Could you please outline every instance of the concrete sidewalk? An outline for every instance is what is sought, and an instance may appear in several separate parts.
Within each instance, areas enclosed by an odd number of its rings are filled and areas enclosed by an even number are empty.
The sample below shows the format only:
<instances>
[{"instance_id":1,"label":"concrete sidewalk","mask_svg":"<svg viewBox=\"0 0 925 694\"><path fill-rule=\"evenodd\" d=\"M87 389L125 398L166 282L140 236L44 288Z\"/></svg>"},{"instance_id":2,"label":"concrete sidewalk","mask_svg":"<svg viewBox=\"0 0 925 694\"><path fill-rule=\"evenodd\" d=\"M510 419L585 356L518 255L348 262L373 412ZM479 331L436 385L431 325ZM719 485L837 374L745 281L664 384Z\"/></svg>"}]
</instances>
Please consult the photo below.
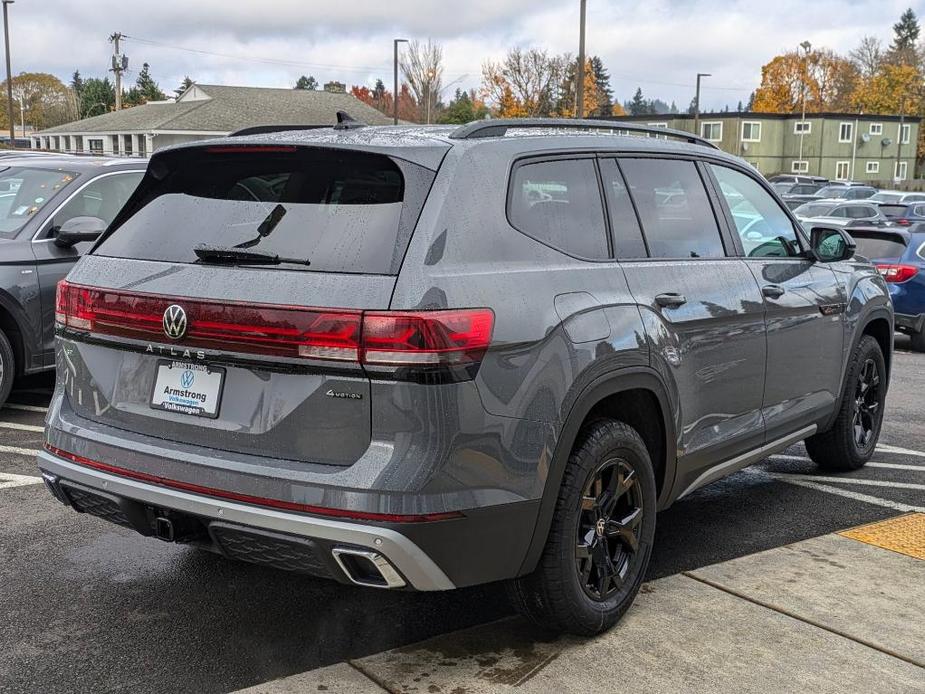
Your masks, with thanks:
<instances>
[{"instance_id":1,"label":"concrete sidewalk","mask_svg":"<svg viewBox=\"0 0 925 694\"><path fill-rule=\"evenodd\" d=\"M412 692L474 694L481 692L791 692L925 692L925 520L924 514L912 514L839 534L820 537L644 584L634 606L616 628L599 638L545 637L521 619L513 618L438 637L429 641L270 682L245 690L251 694L271 694L324 691L349 694L363 692Z\"/></svg>"}]
</instances>

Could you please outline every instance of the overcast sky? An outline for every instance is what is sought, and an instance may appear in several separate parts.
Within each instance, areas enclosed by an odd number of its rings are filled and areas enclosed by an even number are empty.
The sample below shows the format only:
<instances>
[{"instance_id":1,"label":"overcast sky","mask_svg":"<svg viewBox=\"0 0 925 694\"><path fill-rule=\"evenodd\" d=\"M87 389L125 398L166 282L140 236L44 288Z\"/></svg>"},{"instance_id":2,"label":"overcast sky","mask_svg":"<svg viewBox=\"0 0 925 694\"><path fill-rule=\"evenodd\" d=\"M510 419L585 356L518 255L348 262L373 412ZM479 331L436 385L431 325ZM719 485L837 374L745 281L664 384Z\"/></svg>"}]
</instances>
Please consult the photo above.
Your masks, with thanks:
<instances>
[{"instance_id":1,"label":"overcast sky","mask_svg":"<svg viewBox=\"0 0 925 694\"><path fill-rule=\"evenodd\" d=\"M75 68L85 76L102 76L108 67L112 47L106 37L116 30L128 36L123 49L130 59L129 81L134 81L142 62L150 62L152 75L169 95L186 74L201 83L290 87L301 74L312 74L322 83L331 79L372 86L378 76L390 84L392 37L435 39L444 45L447 95L457 86L478 87L482 60L501 57L510 46L541 47L553 52L577 51L579 0L465 0L449 2L414 0L261 0L17 0L10 8L13 74L25 71L50 72L67 81ZM889 41L893 24L911 0L588 0L587 51L601 56L611 75L616 97L628 100L639 85L647 96L676 101L682 109L691 101L695 72L713 73L704 83L704 108L716 108L746 100L759 81L761 65L777 53L794 48L804 39L846 53L867 33ZM225 54L229 57L194 53L177 47ZM910 2L921 17L925 0Z\"/></svg>"}]
</instances>

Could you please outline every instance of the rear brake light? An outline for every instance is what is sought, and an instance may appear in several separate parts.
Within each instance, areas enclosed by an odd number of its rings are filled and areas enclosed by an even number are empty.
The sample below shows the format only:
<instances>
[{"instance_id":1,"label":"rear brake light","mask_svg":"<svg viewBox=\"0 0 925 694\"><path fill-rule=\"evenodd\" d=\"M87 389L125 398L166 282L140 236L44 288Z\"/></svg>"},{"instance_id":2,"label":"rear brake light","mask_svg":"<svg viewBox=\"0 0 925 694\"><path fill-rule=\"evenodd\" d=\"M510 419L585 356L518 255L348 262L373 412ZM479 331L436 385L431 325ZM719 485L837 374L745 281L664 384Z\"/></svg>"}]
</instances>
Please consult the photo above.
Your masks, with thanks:
<instances>
[{"instance_id":1,"label":"rear brake light","mask_svg":"<svg viewBox=\"0 0 925 694\"><path fill-rule=\"evenodd\" d=\"M918 272L918 268L912 265L896 264L878 264L877 269L886 281L890 283L903 283L913 278Z\"/></svg>"},{"instance_id":2,"label":"rear brake light","mask_svg":"<svg viewBox=\"0 0 925 694\"><path fill-rule=\"evenodd\" d=\"M911 224L910 220L905 218L899 218L894 221L899 225L904 226L910 226Z\"/></svg>"},{"instance_id":3,"label":"rear brake light","mask_svg":"<svg viewBox=\"0 0 925 694\"><path fill-rule=\"evenodd\" d=\"M206 148L207 152L215 154L248 153L274 153L295 152L298 148L294 146L276 145L237 145L235 146L214 146Z\"/></svg>"},{"instance_id":4,"label":"rear brake light","mask_svg":"<svg viewBox=\"0 0 925 694\"><path fill-rule=\"evenodd\" d=\"M63 281L58 284L56 303L56 321L59 326L82 332L155 342L175 344L180 347L294 358L346 362L367 365L375 372L415 369L428 373L436 371L452 373L459 378L472 378L491 342L494 314L489 308L409 312L401 311L370 311L296 307L167 297L163 296L87 287ZM165 313L174 304L182 307L185 318L184 327L173 340L166 334Z\"/></svg>"}]
</instances>

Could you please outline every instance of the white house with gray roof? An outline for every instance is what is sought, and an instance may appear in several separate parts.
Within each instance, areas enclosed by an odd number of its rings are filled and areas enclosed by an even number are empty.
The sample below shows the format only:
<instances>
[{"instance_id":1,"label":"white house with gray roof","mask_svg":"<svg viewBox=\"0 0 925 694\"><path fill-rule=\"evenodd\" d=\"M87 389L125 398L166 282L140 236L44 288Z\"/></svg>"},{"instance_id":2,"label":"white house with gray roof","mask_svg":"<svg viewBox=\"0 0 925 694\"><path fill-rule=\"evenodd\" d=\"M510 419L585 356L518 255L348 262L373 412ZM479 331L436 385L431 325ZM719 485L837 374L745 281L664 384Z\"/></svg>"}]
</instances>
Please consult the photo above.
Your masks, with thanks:
<instances>
[{"instance_id":1,"label":"white house with gray roof","mask_svg":"<svg viewBox=\"0 0 925 694\"><path fill-rule=\"evenodd\" d=\"M222 136L243 128L260 125L335 125L337 111L346 111L354 118L372 125L388 124L392 121L389 117L351 95L339 90L306 90L193 84L174 101L153 102L68 123L31 134L32 148L69 152L90 152L110 155L145 156L158 149L171 145Z\"/></svg>"}]
</instances>

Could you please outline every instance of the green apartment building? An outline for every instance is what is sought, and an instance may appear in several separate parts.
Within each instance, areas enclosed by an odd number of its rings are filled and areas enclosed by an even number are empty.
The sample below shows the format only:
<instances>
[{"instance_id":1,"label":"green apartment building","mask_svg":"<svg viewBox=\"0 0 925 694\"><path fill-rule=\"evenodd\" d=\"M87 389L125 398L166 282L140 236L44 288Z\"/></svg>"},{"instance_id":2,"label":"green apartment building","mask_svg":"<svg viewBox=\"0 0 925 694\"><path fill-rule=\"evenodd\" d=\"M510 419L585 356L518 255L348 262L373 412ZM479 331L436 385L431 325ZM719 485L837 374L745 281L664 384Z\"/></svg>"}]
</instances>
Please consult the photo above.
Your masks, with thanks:
<instances>
[{"instance_id":1,"label":"green apartment building","mask_svg":"<svg viewBox=\"0 0 925 694\"><path fill-rule=\"evenodd\" d=\"M914 176L919 126L919 121L892 116L873 116L838 113L808 113L804 121L799 114L777 114L746 112L701 113L698 133L725 151L742 157L764 174L793 173L823 176L832 180L851 180L875 182L885 185L910 179ZM694 132L694 116L685 114L616 117L612 120L637 122L653 126Z\"/></svg>"}]
</instances>

